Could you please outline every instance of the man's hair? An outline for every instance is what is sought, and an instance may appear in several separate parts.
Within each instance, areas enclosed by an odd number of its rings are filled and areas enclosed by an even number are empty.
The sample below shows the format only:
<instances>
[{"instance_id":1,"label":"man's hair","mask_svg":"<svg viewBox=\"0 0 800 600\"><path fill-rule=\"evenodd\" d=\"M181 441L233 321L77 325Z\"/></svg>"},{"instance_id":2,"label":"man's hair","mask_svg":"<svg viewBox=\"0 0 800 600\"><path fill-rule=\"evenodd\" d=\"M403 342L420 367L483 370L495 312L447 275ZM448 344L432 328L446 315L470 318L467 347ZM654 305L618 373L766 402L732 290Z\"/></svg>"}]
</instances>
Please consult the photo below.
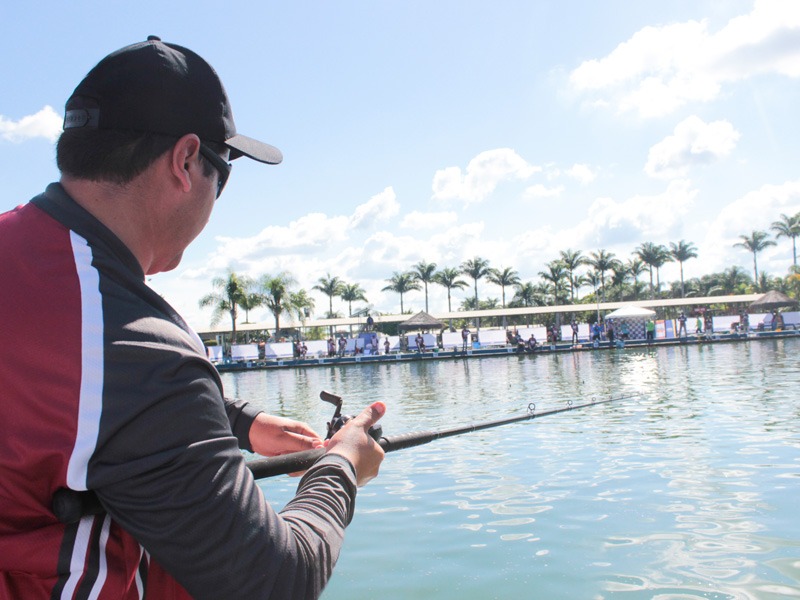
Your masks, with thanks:
<instances>
[{"instance_id":1,"label":"man's hair","mask_svg":"<svg viewBox=\"0 0 800 600\"><path fill-rule=\"evenodd\" d=\"M97 129L68 129L63 132L58 140L56 152L57 166L62 173L71 177L95 181L103 181L121 185L129 183L148 168L161 156L172 148L176 142L176 138L159 134ZM207 177L214 173L214 168L207 160L203 159L203 174ZM207 144L218 153L220 144Z\"/></svg>"}]
</instances>

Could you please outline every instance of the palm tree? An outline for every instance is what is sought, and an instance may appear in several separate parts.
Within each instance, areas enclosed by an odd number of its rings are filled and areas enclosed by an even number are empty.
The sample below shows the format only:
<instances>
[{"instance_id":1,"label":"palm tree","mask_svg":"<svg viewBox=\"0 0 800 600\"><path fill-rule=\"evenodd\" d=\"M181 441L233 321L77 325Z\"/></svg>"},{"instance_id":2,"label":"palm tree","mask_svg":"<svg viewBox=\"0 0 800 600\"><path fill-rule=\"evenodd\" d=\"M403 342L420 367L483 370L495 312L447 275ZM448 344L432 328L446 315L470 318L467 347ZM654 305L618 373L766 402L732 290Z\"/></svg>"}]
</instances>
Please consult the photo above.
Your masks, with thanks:
<instances>
[{"instance_id":1,"label":"palm tree","mask_svg":"<svg viewBox=\"0 0 800 600\"><path fill-rule=\"evenodd\" d=\"M625 263L624 267L626 271L633 279L632 292L633 290L633 299L637 300L642 285L637 278L647 270L643 261L638 256L634 256Z\"/></svg>"},{"instance_id":2,"label":"palm tree","mask_svg":"<svg viewBox=\"0 0 800 600\"><path fill-rule=\"evenodd\" d=\"M362 301L367 302L365 292L361 286L358 283L350 284L343 283L341 289L340 296L342 300L348 303L349 316L353 317L352 306L352 301Z\"/></svg>"},{"instance_id":3,"label":"palm tree","mask_svg":"<svg viewBox=\"0 0 800 600\"><path fill-rule=\"evenodd\" d=\"M256 290L256 283L251 277L242 276L240 279L240 286L241 284L243 294L238 305L245 311L245 323L249 323L249 312L254 309L262 305L263 301L262 296Z\"/></svg>"},{"instance_id":4,"label":"palm tree","mask_svg":"<svg viewBox=\"0 0 800 600\"><path fill-rule=\"evenodd\" d=\"M434 282L441 285L447 289L448 307L448 312L452 312L451 305L451 290L455 288L463 289L469 285L458 277L461 273L458 269L446 267L439 271L434 276Z\"/></svg>"},{"instance_id":5,"label":"palm tree","mask_svg":"<svg viewBox=\"0 0 800 600\"><path fill-rule=\"evenodd\" d=\"M543 303L536 286L531 282L515 283L516 291L511 301L511 305L529 307L542 305Z\"/></svg>"},{"instance_id":6,"label":"palm tree","mask_svg":"<svg viewBox=\"0 0 800 600\"><path fill-rule=\"evenodd\" d=\"M655 247L654 266L656 270L656 289L659 294L661 290L660 277L660 268L664 266L667 263L672 261L672 256L666 246L662 245L656 245Z\"/></svg>"},{"instance_id":7,"label":"palm tree","mask_svg":"<svg viewBox=\"0 0 800 600\"><path fill-rule=\"evenodd\" d=\"M485 259L476 256L463 262L460 267L462 273L471 277L474 281L474 297L476 305L478 304L478 296L477 281L490 273L489 272L489 261Z\"/></svg>"},{"instance_id":8,"label":"palm tree","mask_svg":"<svg viewBox=\"0 0 800 600\"><path fill-rule=\"evenodd\" d=\"M632 277L627 265L623 264L620 260L616 260L612 267L611 290L615 292L618 300L624 300L626 288L626 284L629 278Z\"/></svg>"},{"instance_id":9,"label":"palm tree","mask_svg":"<svg viewBox=\"0 0 800 600\"><path fill-rule=\"evenodd\" d=\"M575 301L575 292L579 287L575 276L575 272L578 268L586 263L586 257L583 256L581 251L568 249L566 250L560 251L560 259L568 273L570 292L570 299L573 304Z\"/></svg>"},{"instance_id":10,"label":"palm tree","mask_svg":"<svg viewBox=\"0 0 800 600\"><path fill-rule=\"evenodd\" d=\"M564 282L568 277L568 273L564 263L560 260L554 260L546 265L547 271L538 272L541 277L550 284L553 293L554 305L559 304L560 294L564 286Z\"/></svg>"},{"instance_id":11,"label":"palm tree","mask_svg":"<svg viewBox=\"0 0 800 600\"><path fill-rule=\"evenodd\" d=\"M331 277L329 273L324 277L320 277L317 283L311 288L321 292L329 297L329 307L328 318L334 318L334 312L332 308L332 301L333 297L341 295L343 282L338 276Z\"/></svg>"},{"instance_id":12,"label":"palm tree","mask_svg":"<svg viewBox=\"0 0 800 600\"><path fill-rule=\"evenodd\" d=\"M419 290L421 289L413 274L408 272L401 273L399 272L394 272L391 278L386 280L391 282L381 290L384 291L393 291L400 294L400 314L404 314L403 296L405 292Z\"/></svg>"},{"instance_id":13,"label":"palm tree","mask_svg":"<svg viewBox=\"0 0 800 600\"><path fill-rule=\"evenodd\" d=\"M212 280L213 291L200 299L199 304L201 308L213 306L213 310L211 324L214 325L219 322L222 316L226 313L230 314L232 327L231 334L231 344L236 342L236 320L238 316L238 306L244 298L244 293L241 284L241 277L230 270L227 277L217 277Z\"/></svg>"},{"instance_id":14,"label":"palm tree","mask_svg":"<svg viewBox=\"0 0 800 600\"><path fill-rule=\"evenodd\" d=\"M425 295L425 311L428 312L428 284L434 281L436 269L436 263L426 263L425 261L421 261L412 267L412 274L415 280L423 282Z\"/></svg>"},{"instance_id":15,"label":"palm tree","mask_svg":"<svg viewBox=\"0 0 800 600\"><path fill-rule=\"evenodd\" d=\"M740 267L736 266L731 266L723 272L714 276L715 284L708 291L708 295L714 295L721 294L730 295L740 293L744 293L745 289L750 283L750 279L746 272Z\"/></svg>"},{"instance_id":16,"label":"palm tree","mask_svg":"<svg viewBox=\"0 0 800 600\"><path fill-rule=\"evenodd\" d=\"M763 231L753 230L751 236L743 235L739 236L742 241L732 245L735 247L741 247L753 253L754 277L754 285L758 287L758 277L757 254L768 247L776 245L776 242L768 239L769 234Z\"/></svg>"},{"instance_id":17,"label":"palm tree","mask_svg":"<svg viewBox=\"0 0 800 600\"><path fill-rule=\"evenodd\" d=\"M776 234L776 238L787 237L792 239L793 261L793 266L797 267L796 237L800 236L800 212L791 217L781 213L780 220L773 222L770 227Z\"/></svg>"},{"instance_id":18,"label":"palm tree","mask_svg":"<svg viewBox=\"0 0 800 600\"><path fill-rule=\"evenodd\" d=\"M652 300L655 297L654 290L653 270L656 264L659 260L659 255L658 246L651 242L643 242L634 252L644 264L648 265L650 280L650 295Z\"/></svg>"},{"instance_id":19,"label":"palm tree","mask_svg":"<svg viewBox=\"0 0 800 600\"><path fill-rule=\"evenodd\" d=\"M586 263L592 266L600 277L602 301L605 302L605 273L608 271L613 269L614 265L618 262L614 254L603 249L598 250L600 251L590 253L591 258L586 261Z\"/></svg>"},{"instance_id":20,"label":"palm tree","mask_svg":"<svg viewBox=\"0 0 800 600\"><path fill-rule=\"evenodd\" d=\"M288 315L292 313L293 308L292 303L292 287L297 284L293 277L287 272L282 272L275 276L265 275L259 280L264 304L268 308L275 318L275 337L279 336L280 330L280 316L284 314Z\"/></svg>"},{"instance_id":21,"label":"palm tree","mask_svg":"<svg viewBox=\"0 0 800 600\"><path fill-rule=\"evenodd\" d=\"M496 269L489 269L487 276L488 281L502 287L502 307L505 308L506 306L505 287L515 285L519 283L520 279L517 272L509 267L507 267L502 270Z\"/></svg>"},{"instance_id":22,"label":"palm tree","mask_svg":"<svg viewBox=\"0 0 800 600\"><path fill-rule=\"evenodd\" d=\"M677 244L670 242L670 255L674 261L679 262L680 267L681 297L684 298L685 294L684 278L683 263L691 258L695 258L698 256L696 248L693 243L680 240Z\"/></svg>"},{"instance_id":23,"label":"palm tree","mask_svg":"<svg viewBox=\"0 0 800 600\"><path fill-rule=\"evenodd\" d=\"M305 289L301 289L297 292L290 292L290 308L298 318L298 320L304 323L307 318L311 315L315 307L315 302L313 297L309 296Z\"/></svg>"}]
</instances>

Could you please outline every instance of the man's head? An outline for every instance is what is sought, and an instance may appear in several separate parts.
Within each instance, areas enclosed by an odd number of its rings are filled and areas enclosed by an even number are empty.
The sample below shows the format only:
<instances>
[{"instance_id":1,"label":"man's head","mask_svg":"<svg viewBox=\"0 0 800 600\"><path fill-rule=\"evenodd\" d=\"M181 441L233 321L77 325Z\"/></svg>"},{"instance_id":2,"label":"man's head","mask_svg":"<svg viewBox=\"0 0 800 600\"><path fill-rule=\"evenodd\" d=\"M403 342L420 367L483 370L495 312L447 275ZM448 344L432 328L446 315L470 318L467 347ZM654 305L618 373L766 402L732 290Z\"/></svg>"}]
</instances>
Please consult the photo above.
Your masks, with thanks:
<instances>
[{"instance_id":1,"label":"man's head","mask_svg":"<svg viewBox=\"0 0 800 600\"><path fill-rule=\"evenodd\" d=\"M203 144L203 156L209 163L209 171L218 170L223 184L229 170L224 160L219 162L210 154L224 155L229 151L231 160L244 156L269 164L279 164L283 157L278 149L248 137L237 134L229 101L219 77L206 61L189 49L163 42L151 35L147 41L128 46L110 54L94 67L77 87L67 102L65 110L64 132L58 142L57 161L62 173L77 178L125 184L132 180L185 134L196 134Z\"/></svg>"}]
</instances>

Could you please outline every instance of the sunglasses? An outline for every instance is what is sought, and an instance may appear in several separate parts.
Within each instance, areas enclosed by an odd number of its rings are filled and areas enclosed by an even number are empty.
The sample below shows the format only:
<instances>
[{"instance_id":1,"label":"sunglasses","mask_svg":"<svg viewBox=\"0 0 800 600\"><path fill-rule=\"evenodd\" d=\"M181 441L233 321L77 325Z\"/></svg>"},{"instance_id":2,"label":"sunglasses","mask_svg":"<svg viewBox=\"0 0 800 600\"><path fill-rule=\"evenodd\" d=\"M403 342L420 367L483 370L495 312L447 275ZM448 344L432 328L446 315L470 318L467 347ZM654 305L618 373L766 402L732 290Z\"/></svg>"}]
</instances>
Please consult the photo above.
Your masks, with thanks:
<instances>
[{"instance_id":1,"label":"sunglasses","mask_svg":"<svg viewBox=\"0 0 800 600\"><path fill-rule=\"evenodd\" d=\"M227 182L232 168L231 164L227 162L220 156L210 148L201 142L199 150L200 154L211 163L211 164L218 172L218 177L216 198L219 198Z\"/></svg>"}]
</instances>

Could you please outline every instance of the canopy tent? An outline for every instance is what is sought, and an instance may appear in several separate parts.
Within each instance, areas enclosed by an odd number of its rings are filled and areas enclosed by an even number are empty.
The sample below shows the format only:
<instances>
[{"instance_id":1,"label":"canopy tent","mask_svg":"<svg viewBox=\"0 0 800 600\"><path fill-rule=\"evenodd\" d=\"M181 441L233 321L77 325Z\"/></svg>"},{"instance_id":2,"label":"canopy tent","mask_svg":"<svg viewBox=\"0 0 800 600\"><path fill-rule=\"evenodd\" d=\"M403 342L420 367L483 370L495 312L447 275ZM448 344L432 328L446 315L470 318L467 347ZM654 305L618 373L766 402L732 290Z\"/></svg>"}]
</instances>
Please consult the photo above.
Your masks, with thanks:
<instances>
[{"instance_id":1,"label":"canopy tent","mask_svg":"<svg viewBox=\"0 0 800 600\"><path fill-rule=\"evenodd\" d=\"M606 316L605 319L626 318L645 318L655 316L655 311L646 308L635 306L627 306L616 310Z\"/></svg>"},{"instance_id":2,"label":"canopy tent","mask_svg":"<svg viewBox=\"0 0 800 600\"><path fill-rule=\"evenodd\" d=\"M797 305L797 301L791 298L785 294L776 290L772 290L763 295L763 296L749 305L749 309L755 311L764 310L768 311L783 307L789 307Z\"/></svg>"},{"instance_id":3,"label":"canopy tent","mask_svg":"<svg viewBox=\"0 0 800 600\"><path fill-rule=\"evenodd\" d=\"M398 330L420 330L441 329L445 328L445 324L430 315L424 311L421 311L398 325Z\"/></svg>"}]
</instances>

